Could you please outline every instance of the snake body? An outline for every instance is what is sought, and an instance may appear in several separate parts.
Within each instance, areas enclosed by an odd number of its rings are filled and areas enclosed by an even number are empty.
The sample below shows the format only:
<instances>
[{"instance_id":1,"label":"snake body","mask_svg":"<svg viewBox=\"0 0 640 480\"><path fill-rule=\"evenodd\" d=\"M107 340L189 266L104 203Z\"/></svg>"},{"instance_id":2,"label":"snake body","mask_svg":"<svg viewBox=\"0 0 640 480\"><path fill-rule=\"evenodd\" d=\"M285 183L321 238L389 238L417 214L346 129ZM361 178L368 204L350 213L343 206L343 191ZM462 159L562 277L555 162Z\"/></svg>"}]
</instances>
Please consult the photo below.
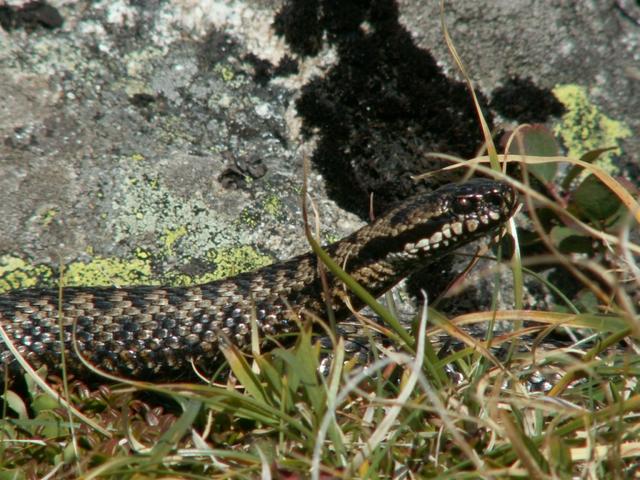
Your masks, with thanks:
<instances>
[{"instance_id":1,"label":"snake body","mask_svg":"<svg viewBox=\"0 0 640 480\"><path fill-rule=\"evenodd\" d=\"M100 370L131 378L148 379L176 379L193 376L192 363L208 372L220 359L220 343L226 340L246 352L251 351L251 315L255 315L261 338L296 332L298 325L295 316L302 318L307 312L321 317L326 314L326 302L315 253L308 253L288 260L222 280L189 287L134 286L128 287L66 287L60 304L57 289L24 289L0 295L0 323L16 348L35 368L45 364L54 369L60 364L60 320L64 329L63 335L68 368L73 371L84 371L72 342L85 359ZM341 240L326 247L326 252L374 296L381 295L409 274L477 238L496 231L514 213L517 203L516 193L508 185L495 181L480 179L461 184L454 184L408 199L373 222ZM329 302L338 321L348 317L352 308L357 310L363 306L359 299L348 292L340 281L327 274ZM0 341L0 361L15 365L15 359L4 343Z\"/></svg>"}]
</instances>

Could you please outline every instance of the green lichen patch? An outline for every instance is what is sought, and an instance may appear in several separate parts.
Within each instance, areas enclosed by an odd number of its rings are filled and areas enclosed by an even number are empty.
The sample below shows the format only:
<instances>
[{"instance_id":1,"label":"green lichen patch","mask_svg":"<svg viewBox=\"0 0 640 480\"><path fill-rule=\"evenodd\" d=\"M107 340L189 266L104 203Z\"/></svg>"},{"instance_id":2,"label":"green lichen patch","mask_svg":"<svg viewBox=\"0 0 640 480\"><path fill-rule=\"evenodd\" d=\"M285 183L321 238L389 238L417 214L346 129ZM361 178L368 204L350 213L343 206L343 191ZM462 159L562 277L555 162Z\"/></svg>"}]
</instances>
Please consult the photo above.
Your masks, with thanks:
<instances>
[{"instance_id":1,"label":"green lichen patch","mask_svg":"<svg viewBox=\"0 0 640 480\"><path fill-rule=\"evenodd\" d=\"M224 248L208 251L207 259L216 266L215 275L206 274L198 278L199 281L203 282L235 275L242 272L247 271L263 266L271 264L273 259L267 255L262 254L258 252L253 248L249 246L242 246L233 248Z\"/></svg>"},{"instance_id":2,"label":"green lichen patch","mask_svg":"<svg viewBox=\"0 0 640 480\"><path fill-rule=\"evenodd\" d=\"M227 66L223 65L216 65L214 71L219 74L222 79L226 82L230 82L235 78L235 74L233 70Z\"/></svg>"},{"instance_id":3,"label":"green lichen patch","mask_svg":"<svg viewBox=\"0 0 640 480\"><path fill-rule=\"evenodd\" d=\"M151 266L151 258L145 251L138 251L134 257L130 259L109 258L95 255L89 262L75 261L64 266L64 286L117 286L151 284L161 284L159 280L153 276ZM36 287L53 286L57 284L58 277L51 266L44 264L32 264L16 256L5 255L0 258L0 293L12 290Z\"/></svg>"},{"instance_id":4,"label":"green lichen patch","mask_svg":"<svg viewBox=\"0 0 640 480\"><path fill-rule=\"evenodd\" d=\"M168 274L166 278L166 282L174 286L186 286L206 283L236 275L239 273L252 270L272 263L272 258L266 255L261 254L249 246L240 246L242 247L214 249L208 252L206 261L212 264L212 271L199 275L193 276L183 273Z\"/></svg>"},{"instance_id":5,"label":"green lichen patch","mask_svg":"<svg viewBox=\"0 0 640 480\"><path fill-rule=\"evenodd\" d=\"M165 250L167 255L174 255L174 246L177 241L181 238L187 235L187 230L186 226L182 225L172 229L167 229L164 236Z\"/></svg>"},{"instance_id":6,"label":"green lichen patch","mask_svg":"<svg viewBox=\"0 0 640 480\"><path fill-rule=\"evenodd\" d=\"M248 228L255 229L265 218L265 216L284 221L287 214L284 203L281 197L283 192L278 190L277 186L266 184L261 187L266 193L253 200L250 205L244 208L234 223L236 227L241 229Z\"/></svg>"},{"instance_id":7,"label":"green lichen patch","mask_svg":"<svg viewBox=\"0 0 640 480\"><path fill-rule=\"evenodd\" d=\"M153 177L143 162L132 163L123 158L122 165L126 170L128 182L118 187L111 195L113 207L109 213L107 224L115 243L133 246L134 239L142 239L142 247L153 255L151 259L145 259L145 266L150 273L152 264L154 274L164 283L176 285L188 285L219 279L271 263L273 259L252 246L255 242L256 230L265 220L282 214L283 206L276 194L272 193L243 210L235 210L222 201L212 206L196 195L188 197L175 192L164 182L149 181ZM179 266L186 266L187 270L195 264L197 271L202 272L202 265L210 265L206 273L192 276ZM248 212L255 213L247 223Z\"/></svg>"},{"instance_id":8,"label":"green lichen patch","mask_svg":"<svg viewBox=\"0 0 640 480\"><path fill-rule=\"evenodd\" d=\"M567 111L563 116L561 121L554 129L556 134L560 136L569 152L570 156L578 158L589 151L605 147L619 146L619 141L630 136L631 132L630 128L622 122L609 118L596 106L590 101L586 88L573 84L555 86L553 92L556 96L565 106ZM620 149L601 154L598 164L610 172L614 172L613 157L620 154Z\"/></svg>"},{"instance_id":9,"label":"green lichen patch","mask_svg":"<svg viewBox=\"0 0 640 480\"><path fill-rule=\"evenodd\" d=\"M274 194L269 194L267 198L265 199L264 204L264 211L269 215L276 217L282 213L282 209L283 207L282 202L278 195Z\"/></svg>"},{"instance_id":10,"label":"green lichen patch","mask_svg":"<svg viewBox=\"0 0 640 480\"><path fill-rule=\"evenodd\" d=\"M41 216L41 221L43 226L47 226L51 224L51 223L59 213L58 209L52 208L50 208L43 212Z\"/></svg>"},{"instance_id":11,"label":"green lichen patch","mask_svg":"<svg viewBox=\"0 0 640 480\"><path fill-rule=\"evenodd\" d=\"M73 262L66 266L64 276L66 286L79 286L83 285L100 286L110 286L114 285L118 286L148 284L160 284L160 282L153 277L150 260L141 255L128 260L115 258L110 258L99 256L94 257L90 262L83 262L79 261Z\"/></svg>"},{"instance_id":12,"label":"green lichen patch","mask_svg":"<svg viewBox=\"0 0 640 480\"><path fill-rule=\"evenodd\" d=\"M31 265L26 261L18 257L9 255L0 256L0 293L18 289L29 288L50 282L53 277L53 269L45 265Z\"/></svg>"},{"instance_id":13,"label":"green lichen patch","mask_svg":"<svg viewBox=\"0 0 640 480\"><path fill-rule=\"evenodd\" d=\"M176 286L184 286L213 281L269 264L273 261L269 256L261 254L248 245L235 248L223 248L209 251L206 256L214 271L195 276L182 273L168 274L162 279L152 273L152 255L143 250L138 250L133 258L129 259L110 258L96 255L89 262L79 261L72 262L64 267L64 286L112 286L169 284ZM12 290L55 285L57 277L52 267L42 264L33 265L18 257L6 255L0 258L0 293Z\"/></svg>"}]
</instances>

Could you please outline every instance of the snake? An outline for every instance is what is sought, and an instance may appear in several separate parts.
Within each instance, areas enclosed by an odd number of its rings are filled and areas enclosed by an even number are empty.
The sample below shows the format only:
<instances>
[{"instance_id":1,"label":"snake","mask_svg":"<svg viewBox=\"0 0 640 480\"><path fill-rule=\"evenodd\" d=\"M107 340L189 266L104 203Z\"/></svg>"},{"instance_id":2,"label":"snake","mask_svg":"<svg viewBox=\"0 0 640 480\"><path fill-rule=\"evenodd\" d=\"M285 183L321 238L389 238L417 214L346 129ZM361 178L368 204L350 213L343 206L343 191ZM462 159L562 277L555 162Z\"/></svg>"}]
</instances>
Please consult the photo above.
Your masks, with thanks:
<instances>
[{"instance_id":1,"label":"snake","mask_svg":"<svg viewBox=\"0 0 640 480\"><path fill-rule=\"evenodd\" d=\"M0 322L8 340L34 369L45 365L50 369L59 369L64 348L67 369L82 375L87 368L78 355L102 372L131 379L176 380L194 376L194 367L208 373L225 359L221 352L225 345L234 345L242 353L252 353L252 335L267 346L277 344L276 339L299 331L302 320L311 316L326 318L328 308L332 309L336 322L342 322L365 304L329 272L319 273L321 263L315 253L309 252L278 263L216 281L189 286L66 287L61 290L54 288L32 288L10 291L0 295ZM351 277L378 298L410 274L429 265L474 240L500 231L505 223L515 212L518 204L517 195L511 186L503 182L482 178L443 187L408 198L357 231L323 248ZM0 344L0 362L12 370L18 368L14 355L3 340Z\"/></svg>"}]
</instances>

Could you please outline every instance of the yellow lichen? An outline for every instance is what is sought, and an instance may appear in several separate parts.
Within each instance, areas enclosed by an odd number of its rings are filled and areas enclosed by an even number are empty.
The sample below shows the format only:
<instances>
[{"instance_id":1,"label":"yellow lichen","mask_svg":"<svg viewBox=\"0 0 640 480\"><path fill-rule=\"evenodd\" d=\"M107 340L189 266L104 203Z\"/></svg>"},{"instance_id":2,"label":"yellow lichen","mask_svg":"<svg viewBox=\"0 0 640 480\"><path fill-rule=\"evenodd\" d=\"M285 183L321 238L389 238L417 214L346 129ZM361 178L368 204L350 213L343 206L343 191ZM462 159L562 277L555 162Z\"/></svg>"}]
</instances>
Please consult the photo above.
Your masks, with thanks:
<instances>
[{"instance_id":1,"label":"yellow lichen","mask_svg":"<svg viewBox=\"0 0 640 480\"><path fill-rule=\"evenodd\" d=\"M109 286L114 285L118 286L146 284L159 284L160 282L153 279L150 262L146 259L137 257L130 260L126 260L96 256L88 263L77 261L71 263L65 267L64 278L65 285L70 286L76 285Z\"/></svg>"},{"instance_id":2,"label":"yellow lichen","mask_svg":"<svg viewBox=\"0 0 640 480\"><path fill-rule=\"evenodd\" d=\"M0 256L0 293L18 289L28 288L36 286L44 280L52 278L53 272L50 267L43 265L32 265L20 258L8 255Z\"/></svg>"},{"instance_id":3,"label":"yellow lichen","mask_svg":"<svg viewBox=\"0 0 640 480\"><path fill-rule=\"evenodd\" d=\"M57 209L51 208L42 213L41 218L41 222L43 226L47 226L51 224L51 223L54 219L59 213Z\"/></svg>"},{"instance_id":4,"label":"yellow lichen","mask_svg":"<svg viewBox=\"0 0 640 480\"><path fill-rule=\"evenodd\" d=\"M255 228L258 224L258 216L255 211L253 207L245 207L240 213L237 221L238 225L242 225L246 226L250 228Z\"/></svg>"},{"instance_id":5,"label":"yellow lichen","mask_svg":"<svg viewBox=\"0 0 640 480\"><path fill-rule=\"evenodd\" d=\"M181 238L188 234L187 228L183 225L174 229L166 230L164 237L164 245L167 255L174 255L174 251L173 247L176 242Z\"/></svg>"},{"instance_id":6,"label":"yellow lichen","mask_svg":"<svg viewBox=\"0 0 640 480\"><path fill-rule=\"evenodd\" d=\"M209 281L235 275L242 272L249 271L262 266L272 263L273 259L267 255L261 254L250 246L238 246L240 247L223 248L212 250L207 254L207 260L216 266L215 272L198 277L198 281Z\"/></svg>"},{"instance_id":7,"label":"yellow lichen","mask_svg":"<svg viewBox=\"0 0 640 480\"><path fill-rule=\"evenodd\" d=\"M219 69L222 78L225 82L229 82L234 79L235 75L233 71L233 70L228 67L222 65Z\"/></svg>"},{"instance_id":8,"label":"yellow lichen","mask_svg":"<svg viewBox=\"0 0 640 480\"><path fill-rule=\"evenodd\" d=\"M610 118L603 114L598 107L591 103L587 91L584 87L572 84L556 86L553 91L555 95L565 106L567 110L559 124L555 127L554 132L562 138L564 144L569 151L569 156L578 158L592 150L608 147L618 147L621 139L629 137L631 133L630 128L622 122ZM615 171L612 162L613 157L620 154L620 148L604 153L599 157L598 164L610 172Z\"/></svg>"},{"instance_id":9,"label":"yellow lichen","mask_svg":"<svg viewBox=\"0 0 640 480\"><path fill-rule=\"evenodd\" d=\"M271 194L264 203L264 209L265 213L274 217L281 213L282 206L282 202L280 198L275 194Z\"/></svg>"}]
</instances>

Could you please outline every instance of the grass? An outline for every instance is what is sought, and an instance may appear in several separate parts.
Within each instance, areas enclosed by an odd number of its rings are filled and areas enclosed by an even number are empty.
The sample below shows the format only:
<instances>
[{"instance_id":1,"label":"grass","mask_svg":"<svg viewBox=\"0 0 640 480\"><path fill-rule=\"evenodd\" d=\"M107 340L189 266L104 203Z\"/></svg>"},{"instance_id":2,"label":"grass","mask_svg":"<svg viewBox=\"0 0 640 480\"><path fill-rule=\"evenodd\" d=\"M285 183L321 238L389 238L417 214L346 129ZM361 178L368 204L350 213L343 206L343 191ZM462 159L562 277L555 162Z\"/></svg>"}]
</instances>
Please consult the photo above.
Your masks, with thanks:
<instances>
[{"instance_id":1,"label":"grass","mask_svg":"<svg viewBox=\"0 0 640 480\"><path fill-rule=\"evenodd\" d=\"M638 290L638 245L629 240L640 213L632 192L592 164L598 152L582 159L540 154L540 131L523 129L514 136L509 157L499 157L480 113L487 138L489 156L463 163L513 183L523 195L522 228L510 224L509 231L524 251L504 260L499 250L486 253L484 276L495 278L493 295L509 286L515 293L513 308L474 312L452 317L434 308L423 307L412 331L405 330L391 310L376 302L325 255L308 231L308 240L332 273L341 277L386 323L382 332L394 342L393 352L373 346L374 360L364 370L345 354L344 341L336 339L328 374L318 374L323 356L311 333L312 318L305 321L295 347L267 352L250 363L231 346L224 351L232 374L223 384L160 384L133 382L88 386L70 377L67 382L49 375L47 384L34 372L26 373L23 386L5 381L0 458L0 478L190 478L425 478L624 478L636 476L640 446L638 413L640 408L638 343L640 323L633 292ZM543 309L524 308L525 282L553 300ZM572 281L570 290L554 285L547 272L559 267ZM506 160L519 165L519 180L499 172ZM438 339L444 332L459 342L459 348L442 349ZM470 336L465 327L484 324L485 337ZM548 335L565 331L565 345L546 342ZM542 135L546 153L552 137ZM587 171L597 182L579 179ZM563 163L571 166L568 171L551 167ZM472 281L463 277L456 288Z\"/></svg>"},{"instance_id":2,"label":"grass","mask_svg":"<svg viewBox=\"0 0 640 480\"><path fill-rule=\"evenodd\" d=\"M253 366L232 346L224 352L233 375L222 385L156 385L137 382L93 389L70 378L67 404L55 399L57 392L65 393L62 379L54 379L49 392L33 371L27 375L23 394L6 388L0 448L1 478L215 478L271 476L278 478L408 478L437 476L441 478L511 477L560 478L619 478L633 475L639 449L637 412L640 406L637 378L640 372L637 350L638 317L622 283L638 270L632 260L639 247L628 241L631 220L619 220L617 234L585 225L594 242L613 244L619 254L606 260L572 254L572 264L585 280L581 292L592 292L592 306L576 301L581 295L563 295L564 301L547 310L502 309L450 317L432 307L423 309L413 331L407 333L390 311L369 297L368 304L386 321L395 351L376 350L377 358L364 370L346 357L342 340L336 340L330 371L325 376L318 373L322 359L319 345L313 341L310 321L304 325L293 349L277 349L256 358ZM524 255L520 262L524 278L558 294L563 292L552 285L535 265L567 262L540 221L540 235L555 248L541 256ZM522 202L539 215L549 200L526 184L514 182L532 199ZM560 328L573 332L566 346L544 345L546 335ZM495 332L488 328L486 339L467 335L465 325L512 325ZM444 332L458 339L461 347L436 353L438 336ZM486 255L493 266L483 274L493 276L496 270L510 271L513 262ZM340 275L355 292L359 288L328 258L323 258L332 274ZM549 387L538 392L532 379L545 377ZM559 212L576 222L581 220L560 207ZM585 276L585 272L601 272L603 277ZM311 244L321 256L322 252L310 235ZM534 164L537 157L519 157Z\"/></svg>"}]
</instances>

